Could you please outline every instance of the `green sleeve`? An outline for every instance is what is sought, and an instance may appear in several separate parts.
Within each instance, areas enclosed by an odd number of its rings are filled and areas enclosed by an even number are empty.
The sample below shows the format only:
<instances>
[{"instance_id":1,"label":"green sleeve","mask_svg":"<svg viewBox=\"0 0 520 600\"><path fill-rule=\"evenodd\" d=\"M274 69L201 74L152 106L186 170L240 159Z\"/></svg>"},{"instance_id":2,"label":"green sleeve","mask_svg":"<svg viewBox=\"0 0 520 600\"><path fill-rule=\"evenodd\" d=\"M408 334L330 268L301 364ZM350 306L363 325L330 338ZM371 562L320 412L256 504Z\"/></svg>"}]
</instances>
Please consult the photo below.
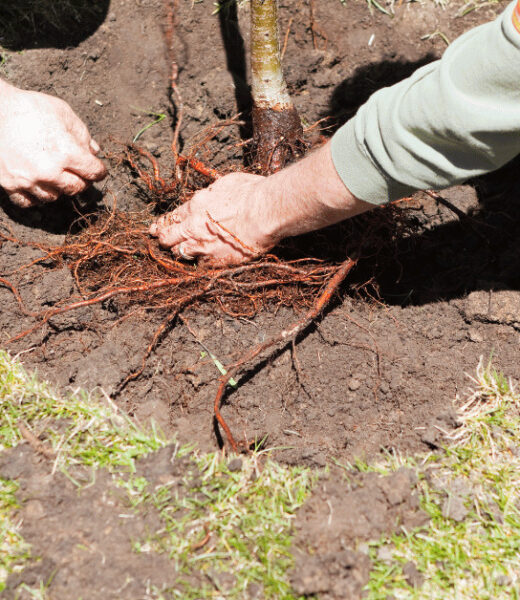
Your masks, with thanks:
<instances>
[{"instance_id":1,"label":"green sleeve","mask_svg":"<svg viewBox=\"0 0 520 600\"><path fill-rule=\"evenodd\" d=\"M332 140L332 155L336 170L349 190L358 198L377 205L407 196L419 189L441 189L498 168L520 153L520 27L517 20L520 15L520 0L515 11L515 0L496 20L467 32L450 45L442 59L419 69L409 78L393 86L377 91L348 123L336 132Z\"/></svg>"}]
</instances>

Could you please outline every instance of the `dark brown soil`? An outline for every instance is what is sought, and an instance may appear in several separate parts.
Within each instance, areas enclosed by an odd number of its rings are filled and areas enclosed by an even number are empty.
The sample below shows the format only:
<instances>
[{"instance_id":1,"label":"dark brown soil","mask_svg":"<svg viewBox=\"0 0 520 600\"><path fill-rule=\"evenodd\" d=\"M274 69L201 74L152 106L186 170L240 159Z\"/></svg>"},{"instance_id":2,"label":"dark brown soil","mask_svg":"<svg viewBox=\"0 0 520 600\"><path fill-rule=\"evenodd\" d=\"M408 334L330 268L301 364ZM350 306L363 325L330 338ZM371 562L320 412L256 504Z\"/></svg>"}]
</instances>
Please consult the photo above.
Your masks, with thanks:
<instances>
[{"instance_id":1,"label":"dark brown soil","mask_svg":"<svg viewBox=\"0 0 520 600\"><path fill-rule=\"evenodd\" d=\"M427 523L429 517L419 508L419 500L414 490L418 477L413 471L403 468L390 476L385 477L372 473L359 473L347 480L340 474L333 474L322 478L312 497L299 512L296 524L296 536L294 541L296 566L291 575L293 590L303 596L318 594L321 600L354 600L361 597L363 587L368 581L370 562L367 556L366 542L403 529L410 531Z\"/></svg>"},{"instance_id":2,"label":"dark brown soil","mask_svg":"<svg viewBox=\"0 0 520 600\"><path fill-rule=\"evenodd\" d=\"M49 597L67 599L82 597L103 600L109 598L147 598L149 590L178 589L176 583L179 576L167 554L133 552L133 544L159 533L164 526L158 511L148 506L146 511L136 512L129 503L127 495L117 483L128 476L122 473L116 476L102 471L93 476L91 471L82 467L76 468L67 477L61 473L52 473L52 464L41 457L28 444L22 444L0 455L0 477L16 480L19 484L18 499L24 505L17 515L23 522L22 535L31 544L33 561L21 574L10 576L5 593L5 598L25 598L19 586L24 584L38 588L41 582L48 584ZM194 493L193 488L200 484L192 473L200 473L188 457L179 458L175 449L171 445L137 462L136 475L147 479L154 486L167 481L173 493L180 498ZM78 494L78 486L71 481L70 476L83 486Z\"/></svg>"},{"instance_id":3,"label":"dark brown soil","mask_svg":"<svg viewBox=\"0 0 520 600\"><path fill-rule=\"evenodd\" d=\"M373 457L383 448L414 452L436 444L436 426L451 427L451 400L467 386L466 374L474 371L480 356L492 357L496 366L515 379L520 376L517 350L520 336L518 160L493 176L446 191L444 195L467 216L462 218L421 193L408 207L411 230L387 255L363 262L324 318L290 351L285 351L245 376L238 390L229 395L222 412L237 436L267 438L267 445L290 448L277 452L280 461L324 467L329 458ZM88 38L71 27L70 41L29 38L22 53L7 52L2 75L20 86L56 94L69 102L107 149L117 150L116 140L129 141L153 118L139 111L167 112L169 118L145 131L138 142L155 154L168 171L172 116L168 93L168 67L165 50L162 1L131 2L122 0L89 17ZM178 322L152 355L142 376L118 394L121 384L139 362L158 324L157 317L144 315L119 322L118 308L108 304L54 317L45 328L9 347L13 353L21 352L25 363L59 386L101 386L133 415L143 420L153 417L167 433L176 433L181 442L196 442L204 451L217 448L211 407L219 374L187 329ZM495 16L501 7L486 7L457 18L458 4L444 10L429 4L403 4L393 19L376 11L372 16L365 3L322 0L316 3L316 49L313 45L307 1L288 0L281 3L282 31L291 23L284 65L296 106L307 125L327 116L332 130L351 116L374 90L404 78L421 65L442 55L445 45L440 35L422 39L439 30L452 40L466 30ZM248 73L242 51L248 40L247 7L212 15L212 3L181 0L174 48L180 70L178 85L185 102L181 142L189 146L204 127L249 109ZM59 244L81 209L97 210L116 201L120 210L142 209L145 201L122 166L113 166L108 181L82 198L24 212L3 202L0 225L21 239ZM298 318L288 309L264 311L252 319L234 319L202 311L186 315L202 340L224 364ZM74 293L75 283L66 267L57 271L42 265L26 272L20 283L21 296L31 309L38 310ZM205 160L216 167L242 163L242 150L234 144L250 134L247 124L224 129L208 149ZM3 340L35 322L21 314L9 290L0 287L0 324ZM0 277L39 256L40 251L5 242L0 258ZM356 286L372 278L380 297L356 294ZM380 509L384 525L361 538L393 527L394 514ZM295 574L295 585L302 594L306 585ZM343 559L366 569L349 555ZM330 552L340 552L331 537ZM25 46L19 41L10 45L17 50ZM327 503L319 509L327 519Z\"/></svg>"}]
</instances>

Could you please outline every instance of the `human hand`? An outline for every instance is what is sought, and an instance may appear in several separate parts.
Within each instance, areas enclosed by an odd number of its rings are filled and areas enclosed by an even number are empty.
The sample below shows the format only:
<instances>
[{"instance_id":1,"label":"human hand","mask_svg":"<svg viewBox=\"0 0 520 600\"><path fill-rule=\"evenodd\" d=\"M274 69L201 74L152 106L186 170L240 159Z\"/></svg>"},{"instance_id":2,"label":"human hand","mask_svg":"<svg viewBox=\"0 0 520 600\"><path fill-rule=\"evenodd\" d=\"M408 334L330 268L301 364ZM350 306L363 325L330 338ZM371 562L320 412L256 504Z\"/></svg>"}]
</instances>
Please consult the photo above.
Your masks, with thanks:
<instances>
[{"instance_id":1,"label":"human hand","mask_svg":"<svg viewBox=\"0 0 520 600\"><path fill-rule=\"evenodd\" d=\"M173 211L159 218L150 228L151 235L156 236L163 247L171 248L173 253L188 260L202 256L207 262L230 265L244 262L271 249L279 239L270 232L269 222L268 199L264 197L264 184L267 178L257 175L242 173L232 173L217 180L207 188L199 191L188 201Z\"/></svg>"},{"instance_id":2,"label":"human hand","mask_svg":"<svg viewBox=\"0 0 520 600\"><path fill-rule=\"evenodd\" d=\"M171 248L173 253L188 260L202 256L206 261L227 264L235 264L247 261L269 250L282 239L318 229L369 210L374 206L355 197L345 186L334 167L329 142L301 160L268 177L244 173L234 173L221 178L207 188L196 193L193 198L170 213L161 217L150 227L150 233L158 238L162 246Z\"/></svg>"},{"instance_id":3,"label":"human hand","mask_svg":"<svg viewBox=\"0 0 520 600\"><path fill-rule=\"evenodd\" d=\"M0 80L0 184L15 204L24 208L55 200L62 195L75 195L86 189L92 182L102 180L106 175L105 166L96 156L100 149L98 145L91 137L87 128L66 102L57 98L40 93L20 90Z\"/></svg>"}]
</instances>

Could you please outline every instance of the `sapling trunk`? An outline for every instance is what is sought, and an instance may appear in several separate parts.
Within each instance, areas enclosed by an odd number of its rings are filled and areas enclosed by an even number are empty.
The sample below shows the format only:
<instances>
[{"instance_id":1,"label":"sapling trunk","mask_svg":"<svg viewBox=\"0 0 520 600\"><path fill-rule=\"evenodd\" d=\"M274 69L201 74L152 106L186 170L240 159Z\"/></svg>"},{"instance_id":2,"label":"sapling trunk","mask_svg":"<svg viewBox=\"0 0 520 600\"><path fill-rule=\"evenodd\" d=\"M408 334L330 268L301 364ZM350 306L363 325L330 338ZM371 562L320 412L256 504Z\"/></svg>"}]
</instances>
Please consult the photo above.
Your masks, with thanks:
<instances>
[{"instance_id":1,"label":"sapling trunk","mask_svg":"<svg viewBox=\"0 0 520 600\"><path fill-rule=\"evenodd\" d=\"M281 63L278 21L278 0L251 0L251 60L253 111L253 138L258 166L263 173L269 173L281 169L291 156L295 156L303 146L303 131L298 113L291 100L283 74Z\"/></svg>"}]
</instances>

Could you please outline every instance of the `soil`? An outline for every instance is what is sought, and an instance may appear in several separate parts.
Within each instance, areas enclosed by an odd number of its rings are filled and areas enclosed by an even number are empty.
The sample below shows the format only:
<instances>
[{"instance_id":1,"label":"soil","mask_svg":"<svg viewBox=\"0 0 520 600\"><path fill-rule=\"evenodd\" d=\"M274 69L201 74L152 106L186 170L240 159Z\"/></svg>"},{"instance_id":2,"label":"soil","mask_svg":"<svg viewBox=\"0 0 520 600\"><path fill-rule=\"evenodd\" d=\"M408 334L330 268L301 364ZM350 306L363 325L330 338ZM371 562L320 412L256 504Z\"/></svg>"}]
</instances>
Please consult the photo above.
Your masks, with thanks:
<instances>
[{"instance_id":1,"label":"soil","mask_svg":"<svg viewBox=\"0 0 520 600\"><path fill-rule=\"evenodd\" d=\"M110 474L102 470L93 477L92 472L83 467L75 467L67 478L63 473L52 473L52 464L38 455L27 443L3 453L0 458L0 477L14 479L19 483L18 498L23 506L18 515L23 521L23 537L31 546L34 559L21 574L9 576L5 597L16 599L25 597L20 589L21 584L38 587L41 581L47 583L50 597L68 599L82 597L102 600L108 598L146 598L151 589L183 590L177 582L179 575L166 554L148 553L144 552L137 554L133 549L134 544L150 536L159 535L164 526L158 510L147 506L146 510L136 512L130 504L127 495L118 483L129 477L123 473ZM167 483L177 498L192 494L201 481L194 476L200 472L188 457L177 457L176 447L169 446L137 462L135 477L146 477L152 486ZM188 583L202 576L195 572L182 577ZM79 495L77 485L72 482L71 477L83 486Z\"/></svg>"},{"instance_id":2,"label":"soil","mask_svg":"<svg viewBox=\"0 0 520 600\"><path fill-rule=\"evenodd\" d=\"M519 247L520 187L517 160L493 175L443 192L443 196L459 209L459 214L421 193L408 205L409 231L387 255L363 262L325 315L292 349L282 352L247 374L222 409L233 431L248 440L267 438L266 445L286 448L275 453L279 461L322 467L331 459L374 458L382 449L415 452L439 444L440 430L455 426L450 402L464 390L481 356L514 379L520 376L517 350L520 339ZM166 174L171 167L170 140L175 115L168 93L169 68L164 37L164 9L162 0L106 0L102 9L70 23L70 36L34 29L17 38L3 21L0 27L0 39L5 46L3 76L18 86L58 95L71 104L106 150L115 152L155 118L147 113L165 113L168 118L144 131L138 141L158 158ZM53 317L46 326L8 348L60 388L101 386L136 419L155 419L168 435L175 432L181 442L196 442L202 450L215 450L220 442L213 425L212 403L219 374L199 343L179 322L151 356L141 377L119 391L127 375L136 368L159 322L154 314L121 320L111 303ZM446 45L438 31L451 40L476 25L492 19L506 5L488 5L458 17L462 3L453 3L446 9L428 4L403 3L392 18L377 11L371 14L364 2L317 1L312 29L308 1L283 0L280 6L282 32L290 29L283 63L291 92L306 125L328 116L326 136L351 116L373 91L408 76L419 66L440 57ZM205 127L249 109L248 73L243 49L248 43L247 6L213 13L212 3L180 1L174 47L184 108L181 144L194 144ZM3 197L0 226L21 239L60 245L80 211L94 211L113 206L126 211L141 210L147 203L122 165L113 164L108 180L82 197L27 211L18 210ZM203 310L186 314L199 337L224 364L302 316L273 306L250 319L235 319ZM320 592L326 597L357 597L369 560L352 545L338 546L337 529L324 541L317 537L313 518L304 517L299 535L326 550L312 560L329 564L328 578L338 582L337 590L294 573L294 587L301 594ZM31 310L39 310L75 293L75 282L68 269L54 270L41 265L22 272L19 284L23 300ZM251 135L247 123L224 128L205 151L204 160L217 168L243 164L242 148L236 144ZM382 524L366 527L358 537L365 539L391 529L399 518L379 482L370 481L363 486L370 498L383 498L374 513ZM2 339L6 339L35 323L21 312L10 291L0 287ZM41 255L37 249L8 242L1 245L0 278ZM44 531L38 516L24 516L24 529L33 540ZM327 502L314 507L323 520L329 518ZM345 491L346 496L332 495L342 506L356 491ZM335 575L334 569L356 573L347 579ZM357 289L371 279L370 295ZM57 586L53 598L70 598ZM48 553L49 562L60 563L60 556ZM308 572L325 572L312 563ZM331 563L326 553L342 556ZM401 509L413 510L406 498ZM105 590L103 598L117 597ZM343 509L333 512L340 520Z\"/></svg>"},{"instance_id":3,"label":"soil","mask_svg":"<svg viewBox=\"0 0 520 600\"><path fill-rule=\"evenodd\" d=\"M352 600L362 597L362 590L368 580L370 563L367 553L367 541L378 538L383 534L397 533L403 529L409 531L427 524L428 518L419 506L419 500L414 490L417 480L417 474L411 470L402 468L390 476L385 477L372 473L359 473L346 480L338 472L322 478L312 497L299 512L296 524L295 551L296 566L291 575L291 582L295 592L304 596L318 594L321 600L339 599Z\"/></svg>"}]
</instances>

